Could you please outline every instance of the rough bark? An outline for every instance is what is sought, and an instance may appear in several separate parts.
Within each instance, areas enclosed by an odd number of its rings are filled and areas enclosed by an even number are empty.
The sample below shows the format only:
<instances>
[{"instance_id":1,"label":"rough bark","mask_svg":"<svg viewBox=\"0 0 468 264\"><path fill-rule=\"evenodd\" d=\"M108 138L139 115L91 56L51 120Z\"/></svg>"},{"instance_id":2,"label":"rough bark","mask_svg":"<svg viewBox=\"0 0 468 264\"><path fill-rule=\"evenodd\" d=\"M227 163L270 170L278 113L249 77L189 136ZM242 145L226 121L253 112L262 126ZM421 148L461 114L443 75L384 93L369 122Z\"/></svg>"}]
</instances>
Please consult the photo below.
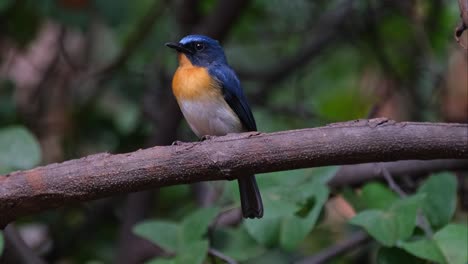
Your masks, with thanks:
<instances>
[{"instance_id":1,"label":"rough bark","mask_svg":"<svg viewBox=\"0 0 468 264\"><path fill-rule=\"evenodd\" d=\"M202 142L182 143L172 146L155 147L130 153L113 155L104 153L24 171L15 172L5 176L0 176L0 226L4 227L7 223L21 216L76 202L97 199L112 195L126 193L158 187L212 180L232 179L250 174L310 167L415 159L423 160L432 159L468 159L468 125L464 124L397 122L385 119L372 119L332 124L324 127L269 133L252 132L240 134L231 134L224 137L216 137Z\"/></svg>"}]
</instances>

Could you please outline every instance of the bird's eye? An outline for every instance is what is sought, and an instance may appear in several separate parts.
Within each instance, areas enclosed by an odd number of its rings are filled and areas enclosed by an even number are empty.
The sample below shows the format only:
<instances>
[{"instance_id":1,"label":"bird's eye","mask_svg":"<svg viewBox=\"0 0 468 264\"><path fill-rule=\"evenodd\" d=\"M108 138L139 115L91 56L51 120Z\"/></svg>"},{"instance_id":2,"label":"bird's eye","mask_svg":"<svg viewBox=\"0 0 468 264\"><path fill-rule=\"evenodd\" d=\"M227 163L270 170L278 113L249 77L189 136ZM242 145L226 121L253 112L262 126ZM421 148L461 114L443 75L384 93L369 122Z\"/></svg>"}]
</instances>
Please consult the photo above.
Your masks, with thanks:
<instances>
[{"instance_id":1,"label":"bird's eye","mask_svg":"<svg viewBox=\"0 0 468 264\"><path fill-rule=\"evenodd\" d=\"M204 49L205 47L206 46L202 43L196 43L195 45L195 49L198 51L200 51Z\"/></svg>"}]
</instances>

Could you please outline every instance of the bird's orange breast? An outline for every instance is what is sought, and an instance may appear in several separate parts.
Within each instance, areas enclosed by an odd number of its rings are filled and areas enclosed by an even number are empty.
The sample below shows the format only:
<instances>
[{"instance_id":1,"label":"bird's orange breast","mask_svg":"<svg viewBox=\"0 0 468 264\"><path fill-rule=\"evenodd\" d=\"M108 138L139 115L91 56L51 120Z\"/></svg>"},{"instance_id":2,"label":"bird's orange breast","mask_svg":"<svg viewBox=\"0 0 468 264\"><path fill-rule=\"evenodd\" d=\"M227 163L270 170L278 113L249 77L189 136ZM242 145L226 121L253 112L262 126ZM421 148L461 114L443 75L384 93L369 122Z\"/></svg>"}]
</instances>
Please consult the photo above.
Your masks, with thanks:
<instances>
[{"instance_id":1,"label":"bird's orange breast","mask_svg":"<svg viewBox=\"0 0 468 264\"><path fill-rule=\"evenodd\" d=\"M184 54L179 53L179 66L174 75L172 86L173 92L178 101L183 100L197 100L208 99L214 96L221 96L221 91L216 81L211 78L206 68L194 66Z\"/></svg>"}]
</instances>

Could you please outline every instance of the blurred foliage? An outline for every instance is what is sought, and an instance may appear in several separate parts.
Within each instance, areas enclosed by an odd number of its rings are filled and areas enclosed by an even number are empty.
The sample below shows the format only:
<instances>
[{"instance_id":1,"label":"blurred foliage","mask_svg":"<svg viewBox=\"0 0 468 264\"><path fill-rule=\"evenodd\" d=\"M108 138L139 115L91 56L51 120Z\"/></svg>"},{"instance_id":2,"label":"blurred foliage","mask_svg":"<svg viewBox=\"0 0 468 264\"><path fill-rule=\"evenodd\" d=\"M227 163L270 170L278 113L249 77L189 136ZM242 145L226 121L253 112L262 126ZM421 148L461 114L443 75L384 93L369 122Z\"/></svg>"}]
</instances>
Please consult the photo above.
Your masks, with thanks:
<instances>
[{"instance_id":1,"label":"blurred foliage","mask_svg":"<svg viewBox=\"0 0 468 264\"><path fill-rule=\"evenodd\" d=\"M159 142L155 137L166 125L158 122L159 116L175 117L174 112L162 112L170 92L169 76L178 64L173 53L164 47L165 42L180 39L183 31L178 17L182 8L177 1L75 0L1 0L0 6L0 173L30 168L40 163L57 162L100 152L117 153L131 151ZM211 226L217 214L240 206L237 182L212 183L207 188L219 191L219 197L210 208L199 207L191 186L176 186L159 189L147 214L151 218L134 226L133 232L173 254L168 257L148 260L153 263L222 263L221 259L207 257L208 248L214 248L242 263L290 263L335 244L359 227L364 228L377 242L379 247L363 247L364 257L353 254L337 258L336 263L356 263L358 259L372 263L423 263L427 260L444 263L466 263L467 227L458 223L467 215L457 205L457 178L450 172L434 175L410 188L410 197L400 198L382 182L370 182L356 188L330 190L326 182L335 174L337 167L267 173L257 178L266 207L263 220L247 220L233 226ZM352 14L346 17L331 40L303 65L297 66L277 82L269 82L257 77L242 81L260 130L268 132L322 125L331 122L365 118L373 107L385 101L386 107L377 113L397 120L406 119L422 121L444 120L444 91L441 90L454 49L452 35L459 16L455 1L432 0L414 1L368 1L355 1ZM286 1L254 0L249 3L223 42L229 62L240 73L264 71L280 66L291 57L306 56L305 46L333 29L319 24L323 15L343 7L344 1ZM55 210L23 219L18 225L40 222L48 227L52 248L40 253L49 262L86 263L114 263L117 253L120 228L124 214L122 197L114 197L109 201L98 201ZM142 20L155 4L163 8L152 27L131 51L126 49ZM66 29L63 45L66 53L78 69L69 66L62 53L58 59L59 67L46 75L46 64L61 47L53 44L54 33L59 36L62 29ZM343 214L343 207L330 208L330 196L342 196L357 214L347 226L348 217L333 217L333 211ZM219 1L201 0L196 10L198 18L211 14ZM434 234L432 238L425 237L416 220L419 211L424 213ZM173 137L181 140L197 140L183 122ZM130 57L105 74L99 72L127 51ZM4 243L0 234L0 253Z\"/></svg>"},{"instance_id":2,"label":"blurred foliage","mask_svg":"<svg viewBox=\"0 0 468 264\"><path fill-rule=\"evenodd\" d=\"M365 210L356 215L350 222L352 224L357 225L362 227L379 242L386 246L390 247L396 245L397 241L401 240L405 240L409 238L413 232L416 222L416 218L418 210L421 207L424 197L420 195L416 195L411 197L396 201L386 211L378 210Z\"/></svg>"},{"instance_id":3,"label":"blurred foliage","mask_svg":"<svg viewBox=\"0 0 468 264\"><path fill-rule=\"evenodd\" d=\"M325 169L321 169L314 171L309 175L305 174L296 176L294 184L289 178L291 175L279 177L275 175L271 175L261 182L260 187L262 191L262 195L265 208L271 208L264 213L263 221L250 220L246 220L245 225L247 232L259 243L267 247L278 247L288 251L294 250L304 239L314 226L324 205L328 198L329 192L326 183L335 173L337 168L331 167ZM265 186L268 179L270 186Z\"/></svg>"},{"instance_id":4,"label":"blurred foliage","mask_svg":"<svg viewBox=\"0 0 468 264\"><path fill-rule=\"evenodd\" d=\"M196 210L192 215L185 216L181 223L176 223L164 221L157 221L153 220L144 222L136 226L134 230L136 234L146 238L160 246L165 250L176 254L175 258L168 260L157 259L149 263L189 263L199 264L203 263L208 250L209 242L202 237L207 231L208 227L218 212L218 208L204 208Z\"/></svg>"},{"instance_id":5,"label":"blurred foliage","mask_svg":"<svg viewBox=\"0 0 468 264\"><path fill-rule=\"evenodd\" d=\"M468 228L466 225L454 224L449 224L434 234L433 239L424 239L408 242L402 242L400 247L401 247L410 253L421 258L439 263L460 264L466 263L468 256L467 250L466 249L468 245Z\"/></svg>"},{"instance_id":6,"label":"blurred foliage","mask_svg":"<svg viewBox=\"0 0 468 264\"><path fill-rule=\"evenodd\" d=\"M4 245L4 241L2 232L0 232L0 257L2 254Z\"/></svg>"},{"instance_id":7,"label":"blurred foliage","mask_svg":"<svg viewBox=\"0 0 468 264\"><path fill-rule=\"evenodd\" d=\"M364 228L373 237L387 249L381 248L378 257L378 263L395 263L396 259L409 259L413 261L413 257L407 258L405 254L393 248L397 247L416 257L440 263L461 264L466 263L468 243L468 225L464 224L450 224L454 215L456 204L456 195L457 185L455 176L450 173L440 173L431 176L421 185L416 194L410 197L399 199L390 196L391 192L383 186L370 183L363 188L360 199L364 201L370 209L362 211L353 218L350 223ZM419 211L427 219L431 229L434 233L432 237L428 238L416 231L415 226L422 228L421 216L417 217ZM386 209L372 209L376 200L380 202L387 202ZM374 189L375 195L368 196L369 191L363 192L367 190ZM375 189L382 189L379 193Z\"/></svg>"},{"instance_id":8,"label":"blurred foliage","mask_svg":"<svg viewBox=\"0 0 468 264\"><path fill-rule=\"evenodd\" d=\"M35 138L28 130L23 127L17 126L13 126L11 127L7 127L0 129L0 171L4 173L10 171L15 170L32 168L40 162L41 157L40 146Z\"/></svg>"},{"instance_id":9,"label":"blurred foliage","mask_svg":"<svg viewBox=\"0 0 468 264\"><path fill-rule=\"evenodd\" d=\"M448 224L453 217L456 208L457 198L457 178L451 173L441 173L436 175L432 175L429 179L420 186L418 193L425 194L426 198L422 208L423 212L427 217L430 224L435 228L439 228Z\"/></svg>"}]
</instances>

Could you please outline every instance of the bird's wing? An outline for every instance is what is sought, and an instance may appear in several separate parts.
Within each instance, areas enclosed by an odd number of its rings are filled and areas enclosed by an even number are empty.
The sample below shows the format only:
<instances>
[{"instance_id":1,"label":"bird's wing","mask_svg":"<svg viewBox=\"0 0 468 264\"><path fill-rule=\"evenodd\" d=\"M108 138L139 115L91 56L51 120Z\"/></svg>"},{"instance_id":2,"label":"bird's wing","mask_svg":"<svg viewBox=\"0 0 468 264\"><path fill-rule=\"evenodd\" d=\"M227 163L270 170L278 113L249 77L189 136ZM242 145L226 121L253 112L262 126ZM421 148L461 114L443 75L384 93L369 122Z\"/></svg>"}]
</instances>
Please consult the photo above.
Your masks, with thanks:
<instances>
[{"instance_id":1,"label":"bird's wing","mask_svg":"<svg viewBox=\"0 0 468 264\"><path fill-rule=\"evenodd\" d=\"M251 110L241 88L240 82L235 73L230 67L222 65L218 65L209 69L209 74L220 83L223 94L225 100L232 109L237 115L246 129L249 131L257 131L256 123Z\"/></svg>"}]
</instances>

